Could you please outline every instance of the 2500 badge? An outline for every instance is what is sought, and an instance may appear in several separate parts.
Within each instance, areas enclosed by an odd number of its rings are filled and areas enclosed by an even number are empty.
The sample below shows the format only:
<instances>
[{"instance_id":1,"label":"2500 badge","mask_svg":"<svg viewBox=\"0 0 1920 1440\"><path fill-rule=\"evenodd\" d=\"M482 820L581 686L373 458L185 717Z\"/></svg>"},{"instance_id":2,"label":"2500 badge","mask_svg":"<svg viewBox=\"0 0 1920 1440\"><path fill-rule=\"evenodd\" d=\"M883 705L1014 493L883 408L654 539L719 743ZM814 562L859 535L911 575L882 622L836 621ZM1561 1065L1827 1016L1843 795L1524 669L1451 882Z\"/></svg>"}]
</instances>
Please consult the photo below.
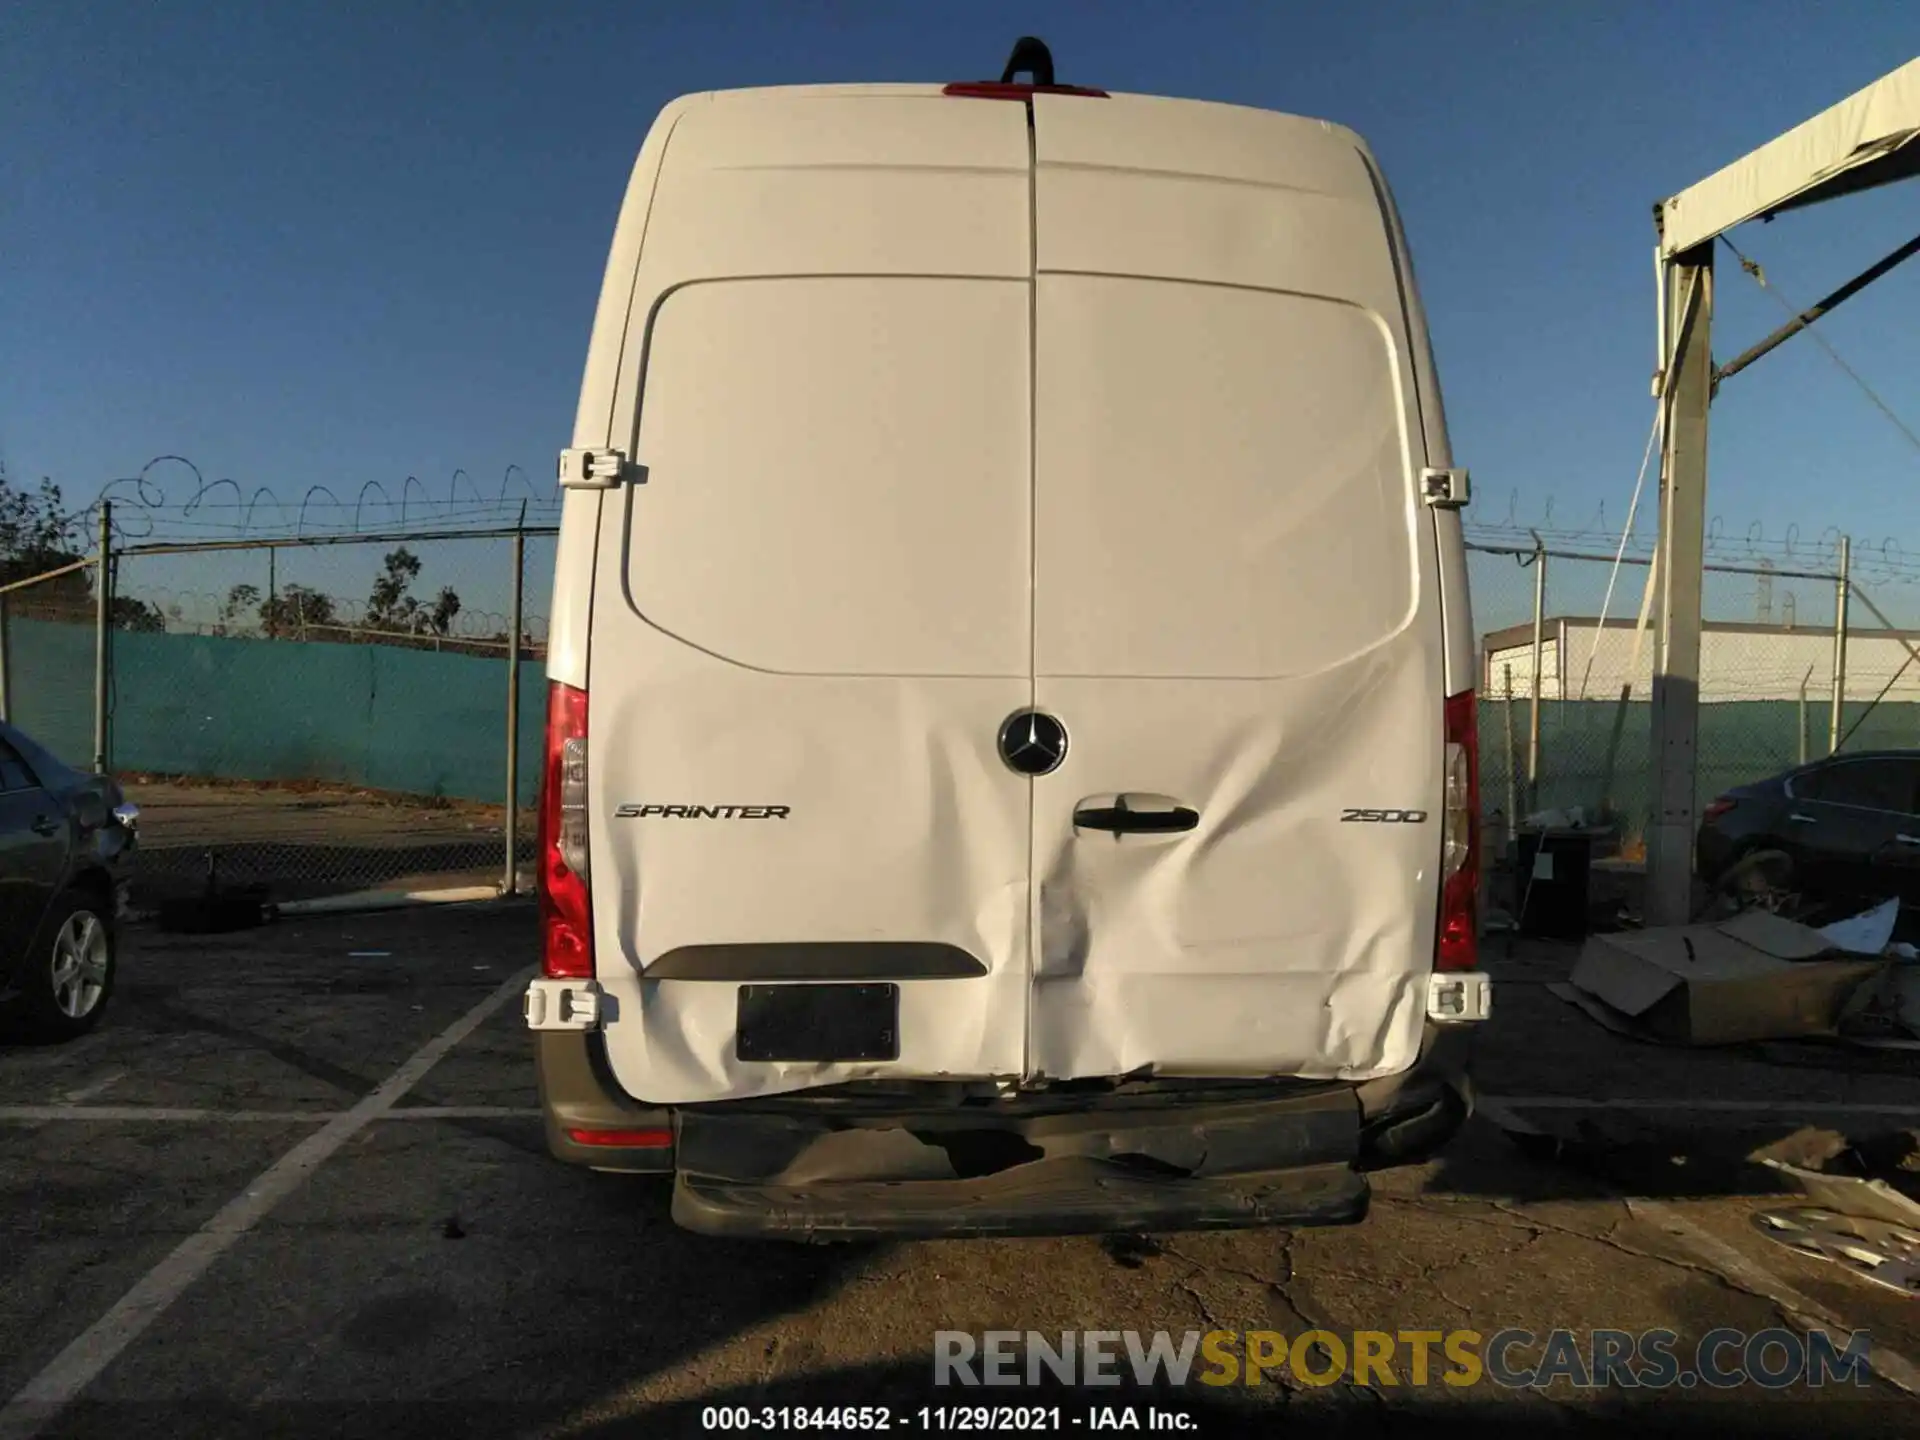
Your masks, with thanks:
<instances>
[{"instance_id":1,"label":"2500 badge","mask_svg":"<svg viewBox=\"0 0 1920 1440\"><path fill-rule=\"evenodd\" d=\"M1421 810L1348 808L1343 810L1341 817L1342 823L1381 823L1422 824L1428 819L1428 812Z\"/></svg>"}]
</instances>

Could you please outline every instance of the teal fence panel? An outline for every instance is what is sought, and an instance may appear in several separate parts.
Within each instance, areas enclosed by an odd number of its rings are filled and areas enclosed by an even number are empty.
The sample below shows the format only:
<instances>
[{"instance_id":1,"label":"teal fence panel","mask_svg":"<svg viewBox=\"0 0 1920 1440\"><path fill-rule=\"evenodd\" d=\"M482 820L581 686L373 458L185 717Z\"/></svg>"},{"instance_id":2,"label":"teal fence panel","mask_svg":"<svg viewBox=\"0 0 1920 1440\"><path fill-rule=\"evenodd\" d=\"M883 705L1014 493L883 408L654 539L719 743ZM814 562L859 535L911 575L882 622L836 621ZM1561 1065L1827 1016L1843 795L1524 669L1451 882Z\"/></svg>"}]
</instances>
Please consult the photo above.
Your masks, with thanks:
<instances>
[{"instance_id":1,"label":"teal fence panel","mask_svg":"<svg viewBox=\"0 0 1920 1440\"><path fill-rule=\"evenodd\" d=\"M542 781L545 746L545 725L549 684L546 674L544 661L537 662L523 658L521 665L519 759L519 800L522 805L531 806L537 803Z\"/></svg>"},{"instance_id":2,"label":"teal fence panel","mask_svg":"<svg viewBox=\"0 0 1920 1440\"><path fill-rule=\"evenodd\" d=\"M113 636L112 745L115 770L247 781L317 781L413 795L502 803L506 784L506 659L390 646L121 632ZM1611 808L1635 834L1650 811L1648 703L1547 700L1542 707L1540 808ZM65 759L83 767L92 762L93 631L85 625L15 619L9 628L14 719ZM1802 711L1793 700L1703 704L1699 722L1699 798L1793 767L1801 752ZM1530 706L1513 701L1509 751L1507 701L1485 698L1479 712L1483 810L1506 810L1510 773L1522 814L1530 807L1524 778ZM1856 701L1846 706L1847 749L1920 748L1920 704ZM547 682L543 663L528 658L521 667L520 801L530 807L539 799ZM1828 708L1815 702L1806 708L1807 754L1816 759L1826 752Z\"/></svg>"},{"instance_id":3,"label":"teal fence panel","mask_svg":"<svg viewBox=\"0 0 1920 1440\"><path fill-rule=\"evenodd\" d=\"M374 647L164 634L116 633L112 647L112 757L115 770L224 779L268 781L317 780L365 786L373 716Z\"/></svg>"},{"instance_id":4,"label":"teal fence panel","mask_svg":"<svg viewBox=\"0 0 1920 1440\"><path fill-rule=\"evenodd\" d=\"M319 781L415 795L500 803L505 799L507 682L505 659L372 645L122 632L113 637L112 748L116 771L255 781ZM519 796L529 805L537 798L544 717L545 674L539 661L522 660Z\"/></svg>"},{"instance_id":5,"label":"teal fence panel","mask_svg":"<svg viewBox=\"0 0 1920 1440\"><path fill-rule=\"evenodd\" d=\"M93 762L95 631L91 625L38 620L12 619L8 626L10 719L69 765L89 770Z\"/></svg>"}]
</instances>

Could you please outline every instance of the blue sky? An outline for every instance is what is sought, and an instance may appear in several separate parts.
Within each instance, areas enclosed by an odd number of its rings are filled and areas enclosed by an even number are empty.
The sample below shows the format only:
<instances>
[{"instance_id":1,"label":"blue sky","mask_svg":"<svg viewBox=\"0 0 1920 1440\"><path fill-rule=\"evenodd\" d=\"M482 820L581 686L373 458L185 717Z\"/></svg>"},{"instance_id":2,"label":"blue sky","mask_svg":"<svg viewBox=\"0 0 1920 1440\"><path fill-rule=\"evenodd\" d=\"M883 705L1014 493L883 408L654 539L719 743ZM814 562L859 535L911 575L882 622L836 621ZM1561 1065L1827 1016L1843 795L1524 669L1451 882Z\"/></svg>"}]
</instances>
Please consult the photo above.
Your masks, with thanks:
<instances>
[{"instance_id":1,"label":"blue sky","mask_svg":"<svg viewBox=\"0 0 1920 1440\"><path fill-rule=\"evenodd\" d=\"M1650 205L1920 53L1920 6L1904 3L1604 3L1092 4L621 3L147 4L28 0L0 17L0 455L17 481L51 475L78 501L164 451L286 497L321 482L341 496L416 474L442 494L456 466L495 490L509 462L544 482L568 433L592 307L626 174L653 113L676 92L737 85L844 80L938 80L995 75L1013 38L1030 30L1051 42L1064 80L1244 103L1338 119L1365 133L1382 159L1407 221L1436 340L1459 459L1475 471L1478 516L1581 526L1601 507L1618 523L1647 433L1653 341ZM1715 410L1711 508L1729 527L1920 538L1920 455L1813 346L1799 339L1729 384ZM1735 232L1775 283L1804 304L1920 230L1920 182ZM1920 260L1822 323L1831 341L1913 427L1920 430ZM1779 321L1771 302L1725 265L1718 351L1730 355Z\"/></svg>"}]
</instances>

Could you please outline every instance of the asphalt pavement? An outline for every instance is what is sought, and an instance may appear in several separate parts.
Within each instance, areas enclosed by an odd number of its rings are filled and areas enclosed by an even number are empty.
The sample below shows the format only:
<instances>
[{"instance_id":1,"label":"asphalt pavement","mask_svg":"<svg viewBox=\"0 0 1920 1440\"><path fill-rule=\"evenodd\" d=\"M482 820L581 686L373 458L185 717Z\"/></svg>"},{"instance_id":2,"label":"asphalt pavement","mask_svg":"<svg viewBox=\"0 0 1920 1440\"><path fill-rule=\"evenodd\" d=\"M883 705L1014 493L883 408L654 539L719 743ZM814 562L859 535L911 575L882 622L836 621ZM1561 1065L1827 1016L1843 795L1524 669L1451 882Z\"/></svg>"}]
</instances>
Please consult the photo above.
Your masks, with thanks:
<instances>
[{"instance_id":1,"label":"asphalt pavement","mask_svg":"<svg viewBox=\"0 0 1920 1440\"><path fill-rule=\"evenodd\" d=\"M112 1008L98 1032L68 1047L0 1046L0 1436L567 1436L797 1433L835 1420L896 1433L1156 1429L1206 1435L1267 1434L1288 1423L1355 1435L1411 1433L1456 1419L1484 1437L1621 1427L1647 1434L1911 1434L1920 1431L1920 1331L1914 1300L1771 1242L1752 1223L1771 1196L1744 1151L1806 1125L1883 1129L1920 1123L1920 1074L1837 1055L1795 1062L1639 1046L1610 1035L1545 991L1572 961L1562 946L1491 947L1497 997L1478 1066L1490 1113L1588 1143L1521 1147L1484 1113L1438 1162L1379 1177L1366 1223L1327 1230L813 1247L713 1241L673 1227L662 1182L567 1169L545 1155L517 996L537 941L529 907L492 906L293 921L223 938L132 934ZM936 1383L937 1333L1060 1332L1236 1332L1235 1347L1308 1345L1250 1382L997 1388ZM1641 1386L1577 1384L1597 1331L1670 1332L1684 1371L1702 1337L1727 1331L1732 1375L1756 1335L1848 1335L1867 1332L1869 1363L1846 1381ZM1518 1331L1501 1374L1450 1385L1440 1358L1446 1339ZM1362 1382L1328 1357L1364 1332L1387 1334L1394 1358ZM1409 1365L1414 1332L1436 1334L1425 1384ZM1557 1329L1587 1356L1548 1379Z\"/></svg>"}]
</instances>

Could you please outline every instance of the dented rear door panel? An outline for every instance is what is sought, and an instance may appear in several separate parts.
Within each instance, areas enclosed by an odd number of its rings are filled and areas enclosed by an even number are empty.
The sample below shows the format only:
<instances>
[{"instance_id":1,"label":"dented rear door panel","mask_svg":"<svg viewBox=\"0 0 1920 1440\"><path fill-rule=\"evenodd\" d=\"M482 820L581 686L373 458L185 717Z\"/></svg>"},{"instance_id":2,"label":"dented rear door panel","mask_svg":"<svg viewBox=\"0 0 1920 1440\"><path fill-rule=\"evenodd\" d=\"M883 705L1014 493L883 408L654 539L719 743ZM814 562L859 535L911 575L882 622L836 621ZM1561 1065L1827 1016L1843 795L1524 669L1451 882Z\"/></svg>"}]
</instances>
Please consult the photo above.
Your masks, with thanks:
<instances>
[{"instance_id":1,"label":"dented rear door panel","mask_svg":"<svg viewBox=\"0 0 1920 1440\"><path fill-rule=\"evenodd\" d=\"M997 759L998 728L1031 697L1028 136L1019 106L955 104L936 95L771 93L687 107L664 153L636 273L620 383L636 402L626 440L647 478L606 497L599 532L590 683L589 783L597 972L612 1018L605 1028L609 1066L629 1095L664 1105L768 1094L876 1076L1017 1075L1023 1062L1030 915L1028 785ZM839 1061L742 1059L736 1033L743 984L855 978L899 987L897 1057Z\"/></svg>"},{"instance_id":2,"label":"dented rear door panel","mask_svg":"<svg viewBox=\"0 0 1920 1440\"><path fill-rule=\"evenodd\" d=\"M1034 984L1027 1069L1032 1079L1136 1073L1364 1078L1405 1069L1417 1055L1438 899L1444 663L1433 522L1415 493L1424 444L1389 236L1357 142L1318 122L1132 97L1091 105L1036 99L1035 703L1070 732L1068 761L1034 783ZM1191 811L1192 828L1089 829L1075 820L1119 794Z\"/></svg>"}]
</instances>

